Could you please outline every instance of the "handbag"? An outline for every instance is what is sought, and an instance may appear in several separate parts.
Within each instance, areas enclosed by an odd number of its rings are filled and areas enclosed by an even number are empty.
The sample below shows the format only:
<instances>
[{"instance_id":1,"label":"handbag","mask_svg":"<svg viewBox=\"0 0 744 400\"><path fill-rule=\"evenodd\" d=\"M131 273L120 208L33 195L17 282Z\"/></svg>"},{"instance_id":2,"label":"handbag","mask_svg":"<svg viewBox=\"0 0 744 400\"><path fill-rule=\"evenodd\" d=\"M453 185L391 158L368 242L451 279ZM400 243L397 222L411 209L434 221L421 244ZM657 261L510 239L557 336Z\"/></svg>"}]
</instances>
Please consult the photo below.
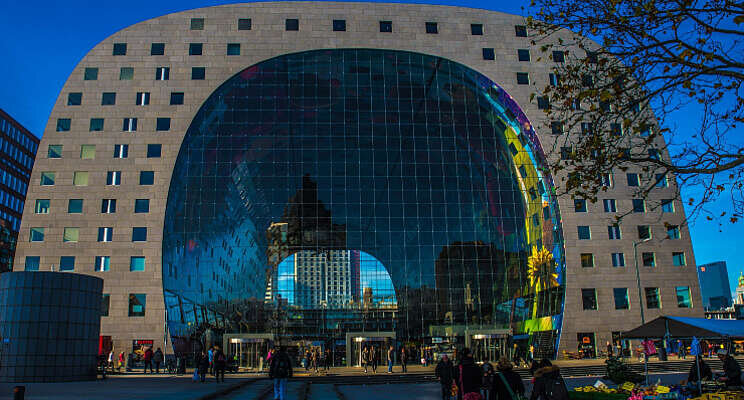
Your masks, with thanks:
<instances>
[{"instance_id":1,"label":"handbag","mask_svg":"<svg viewBox=\"0 0 744 400\"><path fill-rule=\"evenodd\" d=\"M200 379L200 377L198 373L198 368L195 368L194 373L192 377L192 379L194 382L198 382Z\"/></svg>"},{"instance_id":2,"label":"handbag","mask_svg":"<svg viewBox=\"0 0 744 400\"><path fill-rule=\"evenodd\" d=\"M509 384L502 373L500 372L499 371L498 375L505 386L510 395L512 399L513 400L526 400L525 396L521 394L515 394L511 388Z\"/></svg>"}]
</instances>

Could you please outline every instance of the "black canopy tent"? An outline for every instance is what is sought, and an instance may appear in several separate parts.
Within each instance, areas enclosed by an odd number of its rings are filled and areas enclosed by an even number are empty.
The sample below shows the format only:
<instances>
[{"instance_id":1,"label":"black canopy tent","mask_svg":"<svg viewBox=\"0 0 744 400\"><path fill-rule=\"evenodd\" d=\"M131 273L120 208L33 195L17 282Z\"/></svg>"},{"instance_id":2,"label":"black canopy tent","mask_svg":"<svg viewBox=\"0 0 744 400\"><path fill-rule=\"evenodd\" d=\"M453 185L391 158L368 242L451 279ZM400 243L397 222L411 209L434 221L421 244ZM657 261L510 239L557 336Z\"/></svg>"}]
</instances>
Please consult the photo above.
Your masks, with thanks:
<instances>
[{"instance_id":1,"label":"black canopy tent","mask_svg":"<svg viewBox=\"0 0 744 400\"><path fill-rule=\"evenodd\" d=\"M701 318L681 317L661 316L647 323L622 334L623 339L666 338L689 338L696 337L700 339L729 338L744 337L744 320L718 320Z\"/></svg>"}]
</instances>

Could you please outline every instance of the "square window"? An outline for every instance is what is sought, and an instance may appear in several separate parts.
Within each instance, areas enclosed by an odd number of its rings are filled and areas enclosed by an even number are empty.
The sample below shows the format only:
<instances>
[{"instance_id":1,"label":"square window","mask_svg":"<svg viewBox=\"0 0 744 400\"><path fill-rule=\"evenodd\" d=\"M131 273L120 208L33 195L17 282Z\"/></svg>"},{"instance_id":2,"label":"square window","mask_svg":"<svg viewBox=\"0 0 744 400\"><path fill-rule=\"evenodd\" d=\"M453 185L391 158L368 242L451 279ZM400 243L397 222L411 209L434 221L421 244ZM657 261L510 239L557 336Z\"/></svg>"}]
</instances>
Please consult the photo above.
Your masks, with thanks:
<instances>
[{"instance_id":1,"label":"square window","mask_svg":"<svg viewBox=\"0 0 744 400\"><path fill-rule=\"evenodd\" d=\"M123 120L122 131L127 132L135 132L137 129L137 118L124 118Z\"/></svg>"},{"instance_id":2,"label":"square window","mask_svg":"<svg viewBox=\"0 0 744 400\"><path fill-rule=\"evenodd\" d=\"M522 62L529 62L530 60L530 53L528 49L518 49L518 60Z\"/></svg>"},{"instance_id":3,"label":"square window","mask_svg":"<svg viewBox=\"0 0 744 400\"><path fill-rule=\"evenodd\" d=\"M549 109L550 107L550 102L548 97L546 96L538 96L537 99L538 109L545 110Z\"/></svg>"},{"instance_id":4,"label":"square window","mask_svg":"<svg viewBox=\"0 0 744 400\"><path fill-rule=\"evenodd\" d=\"M663 214L664 213L674 213L675 211L674 204L674 200L672 199L665 199L661 201L661 206Z\"/></svg>"},{"instance_id":5,"label":"square window","mask_svg":"<svg viewBox=\"0 0 744 400\"><path fill-rule=\"evenodd\" d=\"M392 22L390 21L380 21L379 24L380 28L380 32L388 33L392 32Z\"/></svg>"},{"instance_id":6,"label":"square window","mask_svg":"<svg viewBox=\"0 0 744 400\"><path fill-rule=\"evenodd\" d=\"M116 93L112 92L103 92L102 95L101 105L115 105L116 99Z\"/></svg>"},{"instance_id":7,"label":"square window","mask_svg":"<svg viewBox=\"0 0 744 400\"><path fill-rule=\"evenodd\" d=\"M73 185L76 186L87 186L88 184L89 176L89 172L85 171L75 171L73 174Z\"/></svg>"},{"instance_id":8,"label":"square window","mask_svg":"<svg viewBox=\"0 0 744 400\"><path fill-rule=\"evenodd\" d=\"M154 183L154 171L140 171L140 175L139 182L140 185L153 185Z\"/></svg>"},{"instance_id":9,"label":"square window","mask_svg":"<svg viewBox=\"0 0 744 400\"><path fill-rule=\"evenodd\" d=\"M121 184L121 171L107 171L107 179L106 184L108 185L117 186Z\"/></svg>"},{"instance_id":10,"label":"square window","mask_svg":"<svg viewBox=\"0 0 744 400\"><path fill-rule=\"evenodd\" d=\"M587 240L591 239L590 227L588 226L578 226L577 228L578 232L578 236L579 240Z\"/></svg>"},{"instance_id":11,"label":"square window","mask_svg":"<svg viewBox=\"0 0 744 400\"><path fill-rule=\"evenodd\" d=\"M48 153L47 157L50 159L58 159L62 157L62 150L63 146L61 145L49 145L48 148Z\"/></svg>"},{"instance_id":12,"label":"square window","mask_svg":"<svg viewBox=\"0 0 744 400\"><path fill-rule=\"evenodd\" d=\"M594 132L593 125L592 123L584 122L582 123L581 124L581 133L585 135L588 135L593 133Z\"/></svg>"},{"instance_id":13,"label":"square window","mask_svg":"<svg viewBox=\"0 0 744 400\"><path fill-rule=\"evenodd\" d=\"M648 309L660 309L661 305L659 292L659 288L645 288L646 305Z\"/></svg>"},{"instance_id":14,"label":"square window","mask_svg":"<svg viewBox=\"0 0 744 400\"><path fill-rule=\"evenodd\" d=\"M554 135L560 135L564 133L564 125L562 122L558 121L551 121L551 133Z\"/></svg>"},{"instance_id":15,"label":"square window","mask_svg":"<svg viewBox=\"0 0 744 400\"><path fill-rule=\"evenodd\" d=\"M582 79L582 86L587 87L592 87L594 84L594 80L592 76L590 75L583 75L581 81Z\"/></svg>"},{"instance_id":16,"label":"square window","mask_svg":"<svg viewBox=\"0 0 744 400\"><path fill-rule=\"evenodd\" d=\"M155 76L155 80L162 81L169 80L169 67L156 67Z\"/></svg>"},{"instance_id":17,"label":"square window","mask_svg":"<svg viewBox=\"0 0 744 400\"><path fill-rule=\"evenodd\" d=\"M570 160L572 157L572 151L573 153L572 147L561 147L560 151L561 153L561 159L564 160Z\"/></svg>"},{"instance_id":18,"label":"square window","mask_svg":"<svg viewBox=\"0 0 744 400\"><path fill-rule=\"evenodd\" d=\"M129 294L128 317L144 317L146 309L146 294Z\"/></svg>"},{"instance_id":19,"label":"square window","mask_svg":"<svg viewBox=\"0 0 744 400\"><path fill-rule=\"evenodd\" d=\"M160 158L161 156L161 151L162 145L160 144L148 144L147 147L147 158Z\"/></svg>"},{"instance_id":20,"label":"square window","mask_svg":"<svg viewBox=\"0 0 744 400\"><path fill-rule=\"evenodd\" d=\"M685 253L683 252L674 252L672 253L673 259L673 265L676 266L686 266L686 262Z\"/></svg>"},{"instance_id":21,"label":"square window","mask_svg":"<svg viewBox=\"0 0 744 400\"><path fill-rule=\"evenodd\" d=\"M581 257L581 264L582 268L593 268L594 266L594 258L592 253L582 253L580 257Z\"/></svg>"},{"instance_id":22,"label":"square window","mask_svg":"<svg viewBox=\"0 0 744 400\"><path fill-rule=\"evenodd\" d=\"M565 53L562 51L553 51L552 54L553 61L559 63L564 63L565 61Z\"/></svg>"},{"instance_id":23,"label":"square window","mask_svg":"<svg viewBox=\"0 0 744 400\"><path fill-rule=\"evenodd\" d=\"M75 257L73 256L61 256L60 259L59 270L62 271L73 271L75 266Z\"/></svg>"},{"instance_id":24,"label":"square window","mask_svg":"<svg viewBox=\"0 0 744 400\"><path fill-rule=\"evenodd\" d=\"M134 256L130 258L130 271L145 271L145 257L138 256Z\"/></svg>"},{"instance_id":25,"label":"square window","mask_svg":"<svg viewBox=\"0 0 744 400\"><path fill-rule=\"evenodd\" d=\"M636 213L646 213L645 202L643 199L632 199L633 212Z\"/></svg>"},{"instance_id":26,"label":"square window","mask_svg":"<svg viewBox=\"0 0 744 400\"><path fill-rule=\"evenodd\" d=\"M613 291L615 306L615 310L622 310L629 309L629 303L628 292L627 288L614 288Z\"/></svg>"},{"instance_id":27,"label":"square window","mask_svg":"<svg viewBox=\"0 0 744 400\"><path fill-rule=\"evenodd\" d=\"M71 120L68 118L60 118L62 119L57 119L56 131L58 132L62 132L69 131L71 126Z\"/></svg>"},{"instance_id":28,"label":"square window","mask_svg":"<svg viewBox=\"0 0 744 400\"><path fill-rule=\"evenodd\" d=\"M180 105L184 104L184 93L182 92L172 92L171 94L170 101L170 105Z\"/></svg>"},{"instance_id":29,"label":"square window","mask_svg":"<svg viewBox=\"0 0 744 400\"><path fill-rule=\"evenodd\" d=\"M163 43L152 43L151 46L151 55L164 55L165 51L165 44Z\"/></svg>"},{"instance_id":30,"label":"square window","mask_svg":"<svg viewBox=\"0 0 744 400\"><path fill-rule=\"evenodd\" d=\"M190 30L203 30L204 28L204 18L191 18L190 23Z\"/></svg>"},{"instance_id":31,"label":"square window","mask_svg":"<svg viewBox=\"0 0 744 400\"><path fill-rule=\"evenodd\" d=\"M95 159L95 150L96 146L94 145L81 145L81 149L80 158L83 159Z\"/></svg>"},{"instance_id":32,"label":"square window","mask_svg":"<svg viewBox=\"0 0 744 400\"><path fill-rule=\"evenodd\" d=\"M527 37L527 29L525 25L516 25L515 28L515 33L516 37Z\"/></svg>"},{"instance_id":33,"label":"square window","mask_svg":"<svg viewBox=\"0 0 744 400\"><path fill-rule=\"evenodd\" d=\"M495 56L494 49L492 48L483 48L482 51L482 55L484 60L495 60Z\"/></svg>"},{"instance_id":34,"label":"square window","mask_svg":"<svg viewBox=\"0 0 744 400\"><path fill-rule=\"evenodd\" d=\"M333 32L334 31L346 31L346 20L333 20L332 25Z\"/></svg>"},{"instance_id":35,"label":"square window","mask_svg":"<svg viewBox=\"0 0 744 400\"><path fill-rule=\"evenodd\" d=\"M73 93L68 93L68 98L67 105L70 106L74 106L81 105L82 99L82 93L78 92L71 92Z\"/></svg>"},{"instance_id":36,"label":"square window","mask_svg":"<svg viewBox=\"0 0 744 400\"><path fill-rule=\"evenodd\" d=\"M38 256L26 256L25 259L25 265L24 270L27 271L38 271L40 266L40 257Z\"/></svg>"},{"instance_id":37,"label":"square window","mask_svg":"<svg viewBox=\"0 0 744 400\"><path fill-rule=\"evenodd\" d=\"M627 181L628 186L633 187L638 187L640 183L639 176L637 173L626 173Z\"/></svg>"},{"instance_id":38,"label":"square window","mask_svg":"<svg viewBox=\"0 0 744 400\"><path fill-rule=\"evenodd\" d=\"M32 242L44 242L45 228L41 227L32 227L31 229L30 227L29 241Z\"/></svg>"},{"instance_id":39,"label":"square window","mask_svg":"<svg viewBox=\"0 0 744 400\"><path fill-rule=\"evenodd\" d=\"M608 236L610 240L620 240L621 238L621 233L619 225L615 224L616 225L612 225L608 226Z\"/></svg>"},{"instance_id":40,"label":"square window","mask_svg":"<svg viewBox=\"0 0 744 400\"><path fill-rule=\"evenodd\" d=\"M556 87L560 86L560 76L554 73L550 73L549 76L549 84L554 87Z\"/></svg>"},{"instance_id":41,"label":"square window","mask_svg":"<svg viewBox=\"0 0 744 400\"><path fill-rule=\"evenodd\" d=\"M101 213L108 214L116 213L116 199L102 199Z\"/></svg>"},{"instance_id":42,"label":"square window","mask_svg":"<svg viewBox=\"0 0 744 400\"><path fill-rule=\"evenodd\" d=\"M656 187L660 188L667 187L668 187L668 182L666 174L655 174L655 177Z\"/></svg>"},{"instance_id":43,"label":"square window","mask_svg":"<svg viewBox=\"0 0 744 400\"><path fill-rule=\"evenodd\" d=\"M135 200L134 211L136 213L149 213L149 199L137 199Z\"/></svg>"},{"instance_id":44,"label":"square window","mask_svg":"<svg viewBox=\"0 0 744 400\"><path fill-rule=\"evenodd\" d=\"M671 225L667 226L667 234L669 239L680 239L681 237L679 226L675 225Z\"/></svg>"},{"instance_id":45,"label":"square window","mask_svg":"<svg viewBox=\"0 0 744 400\"><path fill-rule=\"evenodd\" d=\"M142 242L147 241L147 228L145 227L133 227L132 230L132 242Z\"/></svg>"},{"instance_id":46,"label":"square window","mask_svg":"<svg viewBox=\"0 0 744 400\"><path fill-rule=\"evenodd\" d=\"M114 153L113 158L119 158L123 159L128 157L128 145L126 144L117 144L115 145L114 146Z\"/></svg>"},{"instance_id":47,"label":"square window","mask_svg":"<svg viewBox=\"0 0 744 400\"><path fill-rule=\"evenodd\" d=\"M676 287L676 294L678 306L680 308L691 308L692 306L689 287Z\"/></svg>"},{"instance_id":48,"label":"square window","mask_svg":"<svg viewBox=\"0 0 744 400\"><path fill-rule=\"evenodd\" d=\"M239 43L228 43L227 45L226 54L229 56L233 56L240 55L240 50L241 48Z\"/></svg>"},{"instance_id":49,"label":"square window","mask_svg":"<svg viewBox=\"0 0 744 400\"><path fill-rule=\"evenodd\" d=\"M98 236L97 241L100 242L111 242L112 240L113 232L113 228L111 227L99 227L98 230Z\"/></svg>"},{"instance_id":50,"label":"square window","mask_svg":"<svg viewBox=\"0 0 744 400\"><path fill-rule=\"evenodd\" d=\"M134 70L133 67L122 67L121 66L119 79L122 80L132 80L133 78L133 74Z\"/></svg>"},{"instance_id":51,"label":"square window","mask_svg":"<svg viewBox=\"0 0 744 400\"><path fill-rule=\"evenodd\" d=\"M625 267L625 264L624 253L611 253L611 259L613 268L614 267Z\"/></svg>"},{"instance_id":52,"label":"square window","mask_svg":"<svg viewBox=\"0 0 744 400\"><path fill-rule=\"evenodd\" d=\"M583 310L597 310L597 306L596 289L593 288L589 289L581 289L582 301L583 306Z\"/></svg>"},{"instance_id":53,"label":"square window","mask_svg":"<svg viewBox=\"0 0 744 400\"><path fill-rule=\"evenodd\" d=\"M194 80L204 80L205 78L205 67L192 67L192 74L191 79Z\"/></svg>"},{"instance_id":54,"label":"square window","mask_svg":"<svg viewBox=\"0 0 744 400\"><path fill-rule=\"evenodd\" d=\"M48 199L38 199L35 201L35 205L34 212L37 214L49 214L50 206L50 200Z\"/></svg>"},{"instance_id":55,"label":"square window","mask_svg":"<svg viewBox=\"0 0 744 400\"><path fill-rule=\"evenodd\" d=\"M55 172L43 172L41 173L40 184L43 186L51 186L55 184Z\"/></svg>"},{"instance_id":56,"label":"square window","mask_svg":"<svg viewBox=\"0 0 744 400\"><path fill-rule=\"evenodd\" d=\"M299 29L299 20L297 19L286 19L285 22L285 30L288 31L298 31Z\"/></svg>"},{"instance_id":57,"label":"square window","mask_svg":"<svg viewBox=\"0 0 744 400\"><path fill-rule=\"evenodd\" d=\"M575 212L587 213L587 203L585 199L574 199L574 204Z\"/></svg>"},{"instance_id":58,"label":"square window","mask_svg":"<svg viewBox=\"0 0 744 400\"><path fill-rule=\"evenodd\" d=\"M148 92L138 92L137 91L136 96L135 104L140 106L144 106L149 105L150 101L150 93Z\"/></svg>"},{"instance_id":59,"label":"square window","mask_svg":"<svg viewBox=\"0 0 744 400\"><path fill-rule=\"evenodd\" d=\"M170 130L170 126L171 120L170 118L157 118L156 121L156 131L166 131Z\"/></svg>"},{"instance_id":60,"label":"square window","mask_svg":"<svg viewBox=\"0 0 744 400\"><path fill-rule=\"evenodd\" d=\"M84 80L97 80L98 78L98 68L92 67L86 67L84 71Z\"/></svg>"},{"instance_id":61,"label":"square window","mask_svg":"<svg viewBox=\"0 0 744 400\"><path fill-rule=\"evenodd\" d=\"M528 85L529 83L529 74L525 72L519 72L517 73L516 74L517 80L517 84L522 85Z\"/></svg>"},{"instance_id":62,"label":"square window","mask_svg":"<svg viewBox=\"0 0 744 400\"><path fill-rule=\"evenodd\" d=\"M127 43L115 43L114 42L112 55L117 56L121 56L126 55L127 51Z\"/></svg>"},{"instance_id":63,"label":"square window","mask_svg":"<svg viewBox=\"0 0 744 400\"><path fill-rule=\"evenodd\" d=\"M252 20L249 18L240 18L238 21L238 30L251 30L252 28Z\"/></svg>"},{"instance_id":64,"label":"square window","mask_svg":"<svg viewBox=\"0 0 744 400\"><path fill-rule=\"evenodd\" d=\"M77 227L65 227L63 233L63 242L67 242L71 243L78 242L79 238L79 228Z\"/></svg>"},{"instance_id":65,"label":"square window","mask_svg":"<svg viewBox=\"0 0 744 400\"><path fill-rule=\"evenodd\" d=\"M102 118L91 118L90 120L89 131L102 131L104 126L104 119Z\"/></svg>"},{"instance_id":66,"label":"square window","mask_svg":"<svg viewBox=\"0 0 744 400\"><path fill-rule=\"evenodd\" d=\"M203 51L203 44L201 43L190 43L189 46L189 55L202 55Z\"/></svg>"},{"instance_id":67,"label":"square window","mask_svg":"<svg viewBox=\"0 0 744 400\"><path fill-rule=\"evenodd\" d=\"M474 35L483 35L483 25L481 24L471 24L471 34Z\"/></svg>"},{"instance_id":68,"label":"square window","mask_svg":"<svg viewBox=\"0 0 744 400\"><path fill-rule=\"evenodd\" d=\"M101 317L104 317L109 316L110 300L110 294L103 294L101 300Z\"/></svg>"},{"instance_id":69,"label":"square window","mask_svg":"<svg viewBox=\"0 0 744 400\"><path fill-rule=\"evenodd\" d=\"M426 33L429 34L437 34L438 32L438 23L436 22L426 22L425 25Z\"/></svg>"},{"instance_id":70,"label":"square window","mask_svg":"<svg viewBox=\"0 0 744 400\"><path fill-rule=\"evenodd\" d=\"M642 254L642 258L643 266L648 267L654 267L656 266L655 259L655 253L651 252L643 252Z\"/></svg>"},{"instance_id":71,"label":"square window","mask_svg":"<svg viewBox=\"0 0 744 400\"><path fill-rule=\"evenodd\" d=\"M611 123L610 126L610 134L614 136L622 136L623 134L623 129L621 124L617 123Z\"/></svg>"},{"instance_id":72,"label":"square window","mask_svg":"<svg viewBox=\"0 0 744 400\"><path fill-rule=\"evenodd\" d=\"M68 202L68 210L67 212L71 214L81 214L83 211L83 199L69 199Z\"/></svg>"}]
</instances>

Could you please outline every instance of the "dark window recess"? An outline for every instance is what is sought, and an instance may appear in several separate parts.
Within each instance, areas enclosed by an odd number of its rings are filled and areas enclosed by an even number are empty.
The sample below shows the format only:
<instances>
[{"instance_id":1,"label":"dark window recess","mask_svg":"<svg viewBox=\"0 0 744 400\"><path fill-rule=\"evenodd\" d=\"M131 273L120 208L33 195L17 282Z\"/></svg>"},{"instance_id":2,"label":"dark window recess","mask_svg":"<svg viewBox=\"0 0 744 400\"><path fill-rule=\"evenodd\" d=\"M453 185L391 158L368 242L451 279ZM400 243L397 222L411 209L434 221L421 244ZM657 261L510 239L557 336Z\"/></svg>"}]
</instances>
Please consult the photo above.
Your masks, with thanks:
<instances>
[{"instance_id":1,"label":"dark window recess","mask_svg":"<svg viewBox=\"0 0 744 400\"><path fill-rule=\"evenodd\" d=\"M594 80L592 76L586 74L582 76L582 86L587 87L592 87L594 84Z\"/></svg>"},{"instance_id":2,"label":"dark window recess","mask_svg":"<svg viewBox=\"0 0 744 400\"><path fill-rule=\"evenodd\" d=\"M388 33L392 32L392 22L390 21L381 21L379 22L380 26L380 32L383 32Z\"/></svg>"},{"instance_id":3,"label":"dark window recess","mask_svg":"<svg viewBox=\"0 0 744 400\"><path fill-rule=\"evenodd\" d=\"M494 49L492 48L483 48L482 51L483 59L486 60L495 60L495 56Z\"/></svg>"},{"instance_id":4,"label":"dark window recess","mask_svg":"<svg viewBox=\"0 0 744 400\"><path fill-rule=\"evenodd\" d=\"M252 28L252 20L249 18L242 18L238 20L238 30L251 30Z\"/></svg>"},{"instance_id":5,"label":"dark window recess","mask_svg":"<svg viewBox=\"0 0 744 400\"><path fill-rule=\"evenodd\" d=\"M192 80L204 80L205 78L205 67L192 67Z\"/></svg>"},{"instance_id":6,"label":"dark window recess","mask_svg":"<svg viewBox=\"0 0 744 400\"><path fill-rule=\"evenodd\" d=\"M288 31L298 31L299 29L299 20L297 19L286 19L285 22L285 30Z\"/></svg>"},{"instance_id":7,"label":"dark window recess","mask_svg":"<svg viewBox=\"0 0 744 400\"><path fill-rule=\"evenodd\" d=\"M115 105L116 99L116 93L112 92L105 92L102 94L102 98L101 105Z\"/></svg>"},{"instance_id":8,"label":"dark window recess","mask_svg":"<svg viewBox=\"0 0 744 400\"><path fill-rule=\"evenodd\" d=\"M152 43L151 46L151 55L164 55L165 53L165 44L163 43Z\"/></svg>"},{"instance_id":9,"label":"dark window recess","mask_svg":"<svg viewBox=\"0 0 744 400\"><path fill-rule=\"evenodd\" d=\"M204 28L204 18L191 18L190 23L190 29L193 30L203 30Z\"/></svg>"},{"instance_id":10,"label":"dark window recess","mask_svg":"<svg viewBox=\"0 0 744 400\"><path fill-rule=\"evenodd\" d=\"M140 171L139 184L142 185L153 185L154 183L154 171Z\"/></svg>"},{"instance_id":11,"label":"dark window recess","mask_svg":"<svg viewBox=\"0 0 744 400\"><path fill-rule=\"evenodd\" d=\"M71 126L71 120L68 118L62 118L57 120L56 131L61 132L69 131Z\"/></svg>"},{"instance_id":12,"label":"dark window recess","mask_svg":"<svg viewBox=\"0 0 744 400\"><path fill-rule=\"evenodd\" d=\"M203 44L201 43L190 43L189 46L189 55L202 55L203 49Z\"/></svg>"},{"instance_id":13,"label":"dark window recess","mask_svg":"<svg viewBox=\"0 0 744 400\"><path fill-rule=\"evenodd\" d=\"M97 80L98 76L98 68L94 68L90 67L84 69L84 80Z\"/></svg>"},{"instance_id":14,"label":"dark window recess","mask_svg":"<svg viewBox=\"0 0 744 400\"><path fill-rule=\"evenodd\" d=\"M483 25L481 24L471 24L471 34L474 35L483 35Z\"/></svg>"},{"instance_id":15,"label":"dark window recess","mask_svg":"<svg viewBox=\"0 0 744 400\"><path fill-rule=\"evenodd\" d=\"M72 93L68 93L68 100L67 105L81 105L82 99L82 93L76 92Z\"/></svg>"},{"instance_id":16,"label":"dark window recess","mask_svg":"<svg viewBox=\"0 0 744 400\"><path fill-rule=\"evenodd\" d=\"M160 144L147 144L147 158L159 158L161 157L161 153L162 145Z\"/></svg>"},{"instance_id":17,"label":"dark window recess","mask_svg":"<svg viewBox=\"0 0 744 400\"><path fill-rule=\"evenodd\" d=\"M171 95L170 100L170 104L173 105L180 105L184 104L184 93L182 92L172 92Z\"/></svg>"},{"instance_id":18,"label":"dark window recess","mask_svg":"<svg viewBox=\"0 0 744 400\"><path fill-rule=\"evenodd\" d=\"M166 131L170 130L171 119L169 118L157 118L156 121L156 131Z\"/></svg>"},{"instance_id":19,"label":"dark window recess","mask_svg":"<svg viewBox=\"0 0 744 400\"><path fill-rule=\"evenodd\" d=\"M438 32L438 26L437 22L427 22L425 23L426 33L429 34L437 34Z\"/></svg>"},{"instance_id":20,"label":"dark window recess","mask_svg":"<svg viewBox=\"0 0 744 400\"><path fill-rule=\"evenodd\" d=\"M528 85L529 83L529 74L527 73L517 73L517 83L520 85Z\"/></svg>"},{"instance_id":21,"label":"dark window recess","mask_svg":"<svg viewBox=\"0 0 744 400\"><path fill-rule=\"evenodd\" d=\"M135 242L142 242L147 241L147 228L145 227L133 227L132 234L132 241Z\"/></svg>"},{"instance_id":22,"label":"dark window recess","mask_svg":"<svg viewBox=\"0 0 744 400\"><path fill-rule=\"evenodd\" d=\"M104 119L102 118L91 118L90 121L90 126L89 130L92 131L102 131L104 126Z\"/></svg>"},{"instance_id":23,"label":"dark window recess","mask_svg":"<svg viewBox=\"0 0 744 400\"><path fill-rule=\"evenodd\" d=\"M227 55L240 55L240 50L241 48L239 43L228 43L227 46Z\"/></svg>"},{"instance_id":24,"label":"dark window recess","mask_svg":"<svg viewBox=\"0 0 744 400\"><path fill-rule=\"evenodd\" d=\"M524 62L529 62L530 60L530 55L529 50L525 49L518 49L518 60Z\"/></svg>"},{"instance_id":25,"label":"dark window recess","mask_svg":"<svg viewBox=\"0 0 744 400\"><path fill-rule=\"evenodd\" d=\"M549 98L545 96L539 96L538 98L537 96L538 105L538 109L543 109L543 110L551 108L550 107L550 105Z\"/></svg>"},{"instance_id":26,"label":"dark window recess","mask_svg":"<svg viewBox=\"0 0 744 400\"><path fill-rule=\"evenodd\" d=\"M527 29L525 25L516 25L515 28L515 35L518 37L527 37Z\"/></svg>"},{"instance_id":27,"label":"dark window recess","mask_svg":"<svg viewBox=\"0 0 744 400\"><path fill-rule=\"evenodd\" d=\"M562 51L553 51L552 55L553 59L554 62L561 63L565 62L565 53Z\"/></svg>"},{"instance_id":28,"label":"dark window recess","mask_svg":"<svg viewBox=\"0 0 744 400\"><path fill-rule=\"evenodd\" d=\"M334 31L346 31L346 20L333 20L332 25L333 32Z\"/></svg>"},{"instance_id":29,"label":"dark window recess","mask_svg":"<svg viewBox=\"0 0 744 400\"><path fill-rule=\"evenodd\" d=\"M149 199L136 199L135 201L134 212L137 213L149 213Z\"/></svg>"},{"instance_id":30,"label":"dark window recess","mask_svg":"<svg viewBox=\"0 0 744 400\"><path fill-rule=\"evenodd\" d=\"M115 56L121 56L126 55L127 51L127 43L114 43L113 49L113 53L111 53Z\"/></svg>"},{"instance_id":31,"label":"dark window recess","mask_svg":"<svg viewBox=\"0 0 744 400\"><path fill-rule=\"evenodd\" d=\"M556 135L560 135L564 133L564 125L562 122L558 121L552 121L551 124L551 130L552 134Z\"/></svg>"}]
</instances>

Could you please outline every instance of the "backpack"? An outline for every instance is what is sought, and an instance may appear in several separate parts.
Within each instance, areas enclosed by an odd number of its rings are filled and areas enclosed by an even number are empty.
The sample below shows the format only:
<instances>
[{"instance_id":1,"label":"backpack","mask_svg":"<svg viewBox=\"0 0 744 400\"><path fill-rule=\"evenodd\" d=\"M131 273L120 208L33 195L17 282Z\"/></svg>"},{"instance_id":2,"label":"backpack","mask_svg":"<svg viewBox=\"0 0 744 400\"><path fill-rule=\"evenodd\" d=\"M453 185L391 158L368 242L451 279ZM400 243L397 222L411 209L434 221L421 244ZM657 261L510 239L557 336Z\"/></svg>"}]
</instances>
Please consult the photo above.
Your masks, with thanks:
<instances>
[{"instance_id":1,"label":"backpack","mask_svg":"<svg viewBox=\"0 0 744 400\"><path fill-rule=\"evenodd\" d=\"M277 365L275 370L275 374L277 378L287 378L289 375L289 361L287 356L280 356L278 359Z\"/></svg>"},{"instance_id":2,"label":"backpack","mask_svg":"<svg viewBox=\"0 0 744 400\"><path fill-rule=\"evenodd\" d=\"M565 384L562 379L546 378L545 387L545 400L568 400L569 398L568 392Z\"/></svg>"}]
</instances>

